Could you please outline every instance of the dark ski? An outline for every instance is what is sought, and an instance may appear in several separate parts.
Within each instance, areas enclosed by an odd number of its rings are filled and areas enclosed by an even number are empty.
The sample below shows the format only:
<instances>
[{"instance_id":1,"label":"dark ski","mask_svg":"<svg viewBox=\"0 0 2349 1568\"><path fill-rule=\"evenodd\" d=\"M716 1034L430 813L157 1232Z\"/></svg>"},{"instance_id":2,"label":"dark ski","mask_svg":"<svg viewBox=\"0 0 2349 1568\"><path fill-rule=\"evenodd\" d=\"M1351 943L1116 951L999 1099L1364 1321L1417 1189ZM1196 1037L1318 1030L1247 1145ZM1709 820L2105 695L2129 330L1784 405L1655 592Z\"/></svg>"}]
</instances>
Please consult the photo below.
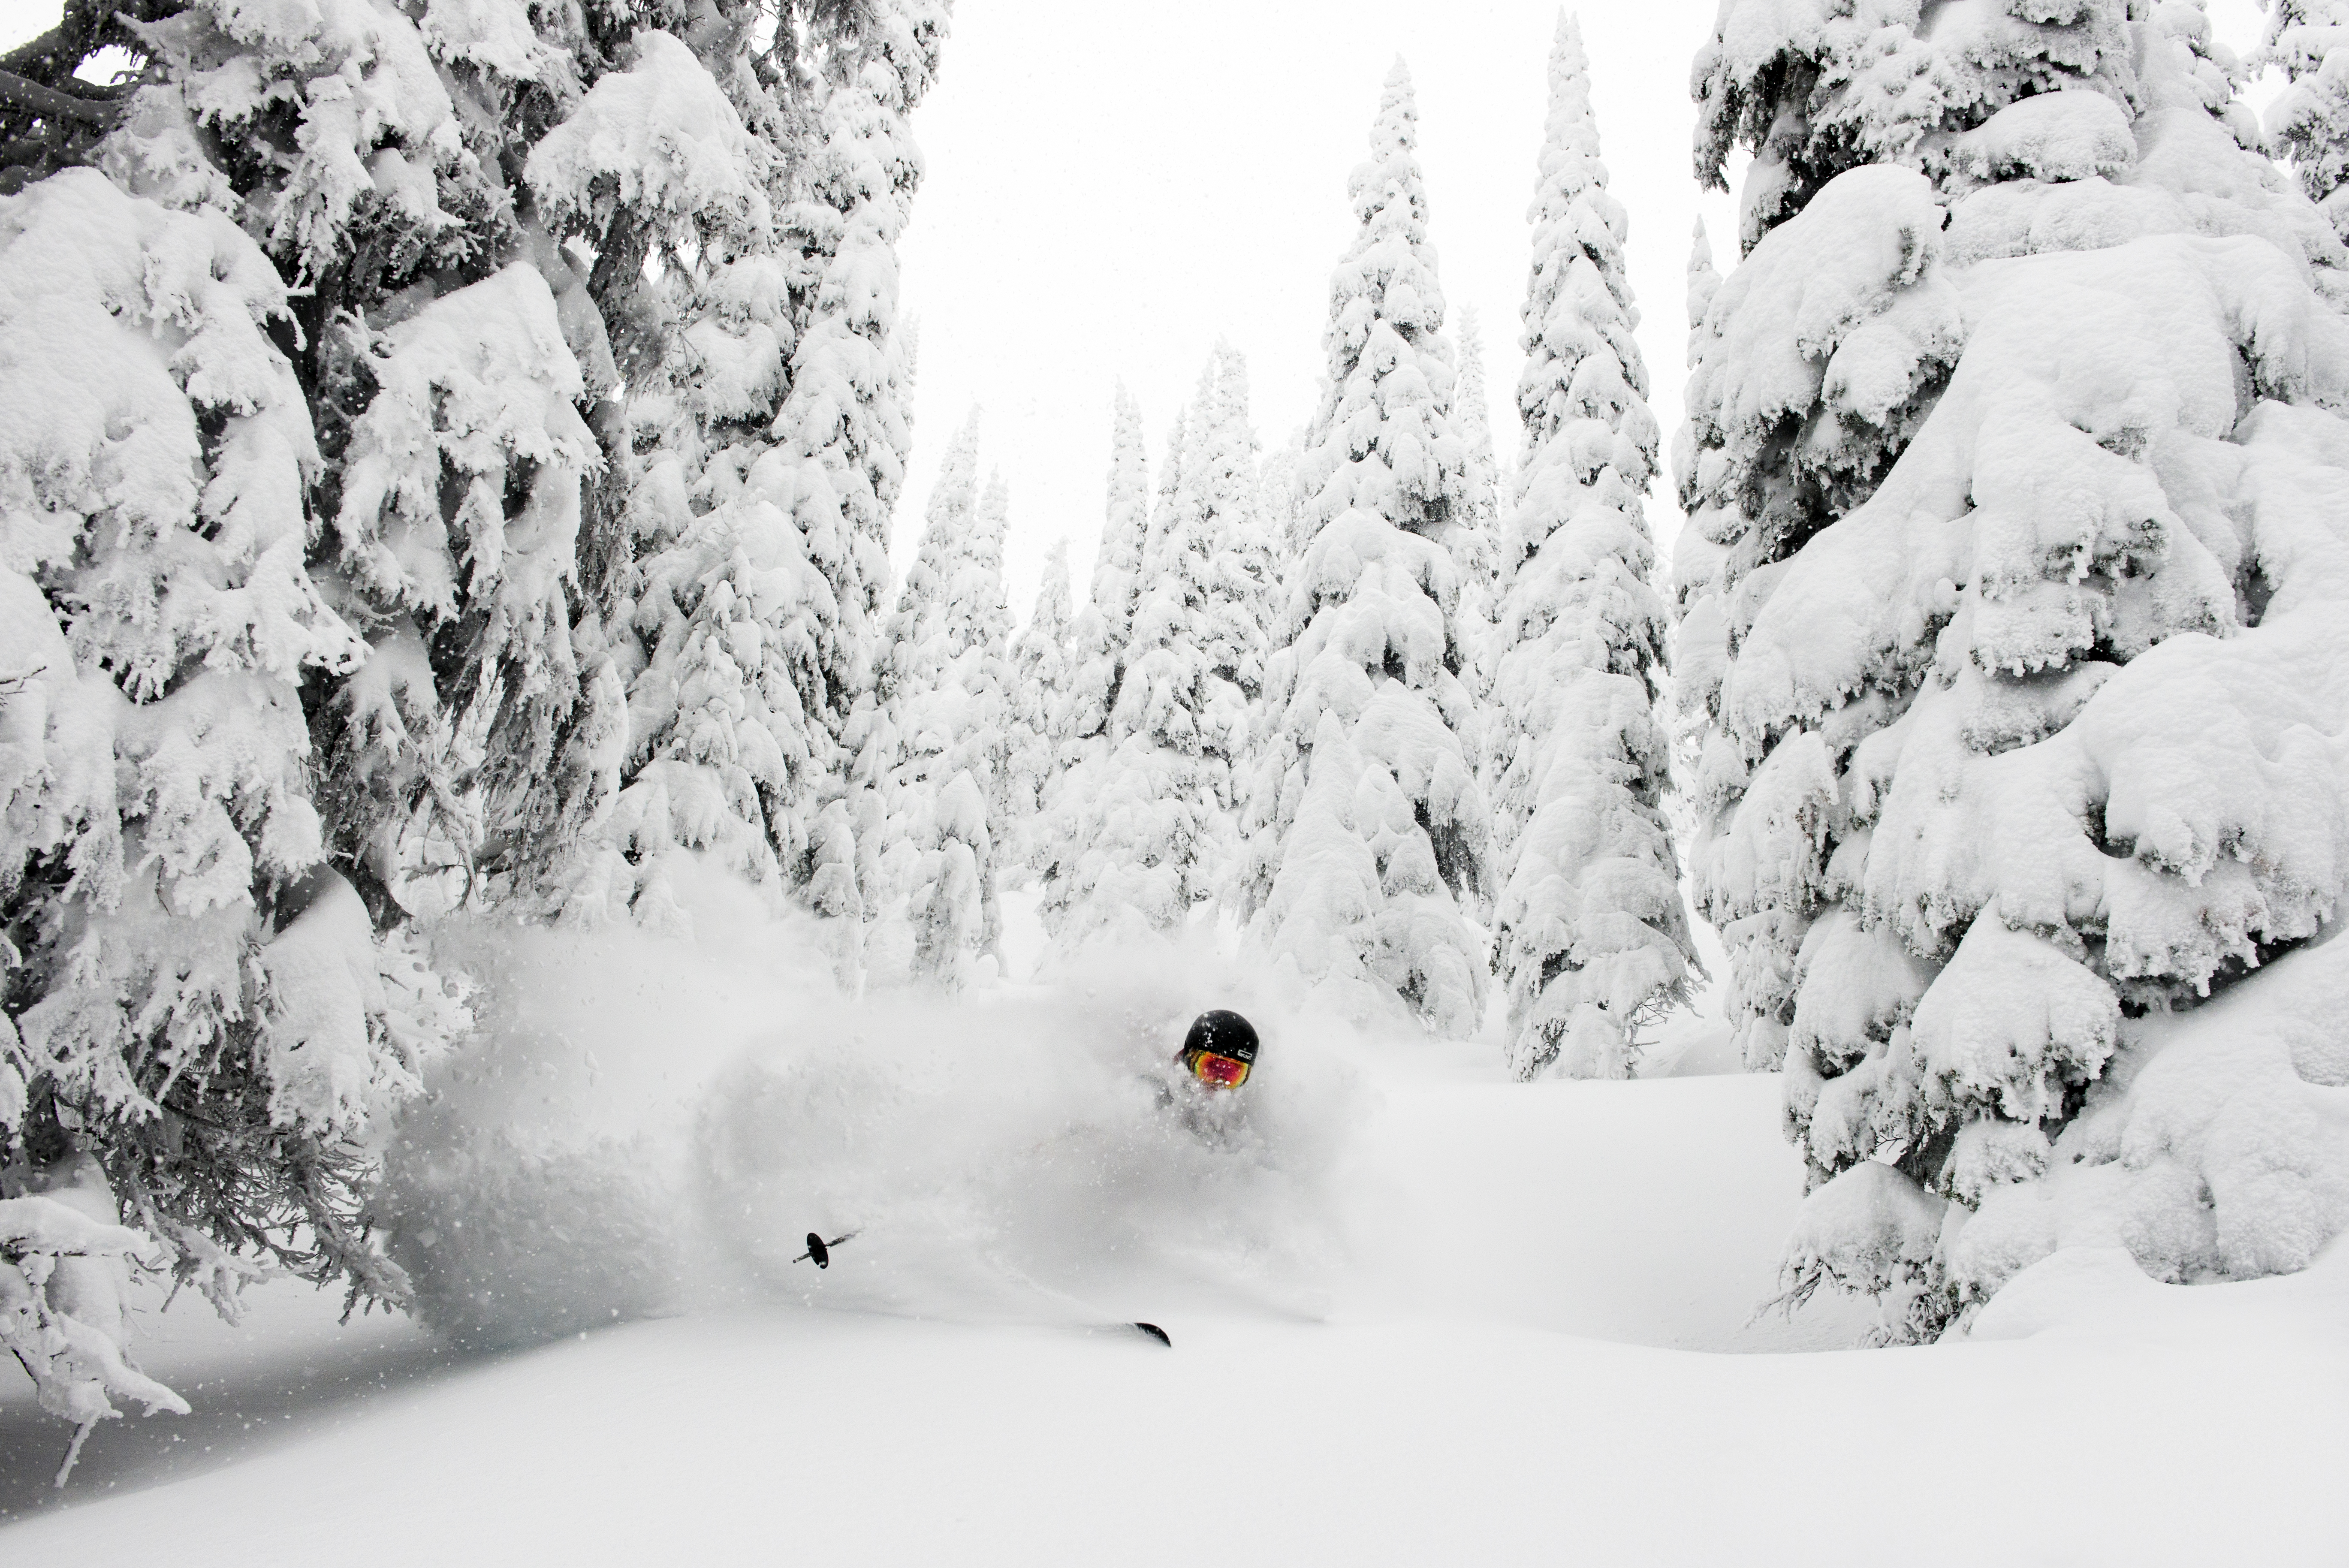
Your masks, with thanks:
<instances>
[{"instance_id":1,"label":"dark ski","mask_svg":"<svg viewBox=\"0 0 2349 1568\"><path fill-rule=\"evenodd\" d=\"M792 1263L812 1261L819 1269L829 1269L832 1250L853 1239L858 1233L851 1232L826 1242L819 1233L810 1232L805 1236L806 1251L792 1259ZM1119 1328L1134 1330L1171 1349L1172 1341L1168 1332L1155 1323L1133 1321L1114 1326ZM1030 1280L1028 1284L1034 1288L1042 1289ZM1061 1297L1074 1305L1072 1298Z\"/></svg>"}]
</instances>

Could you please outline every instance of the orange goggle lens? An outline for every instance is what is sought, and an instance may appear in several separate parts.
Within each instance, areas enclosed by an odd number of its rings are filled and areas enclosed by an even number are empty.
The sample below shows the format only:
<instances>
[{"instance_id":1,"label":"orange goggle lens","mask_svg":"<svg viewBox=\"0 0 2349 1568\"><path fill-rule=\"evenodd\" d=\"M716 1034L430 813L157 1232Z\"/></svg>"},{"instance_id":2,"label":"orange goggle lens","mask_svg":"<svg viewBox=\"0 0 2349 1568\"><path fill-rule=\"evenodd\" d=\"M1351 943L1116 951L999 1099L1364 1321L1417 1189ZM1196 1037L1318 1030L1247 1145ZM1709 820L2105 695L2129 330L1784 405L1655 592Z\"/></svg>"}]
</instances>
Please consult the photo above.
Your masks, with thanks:
<instances>
[{"instance_id":1,"label":"orange goggle lens","mask_svg":"<svg viewBox=\"0 0 2349 1568\"><path fill-rule=\"evenodd\" d=\"M1234 1088L1247 1081L1251 1064L1205 1051L1194 1055L1191 1069L1197 1079L1212 1088Z\"/></svg>"}]
</instances>

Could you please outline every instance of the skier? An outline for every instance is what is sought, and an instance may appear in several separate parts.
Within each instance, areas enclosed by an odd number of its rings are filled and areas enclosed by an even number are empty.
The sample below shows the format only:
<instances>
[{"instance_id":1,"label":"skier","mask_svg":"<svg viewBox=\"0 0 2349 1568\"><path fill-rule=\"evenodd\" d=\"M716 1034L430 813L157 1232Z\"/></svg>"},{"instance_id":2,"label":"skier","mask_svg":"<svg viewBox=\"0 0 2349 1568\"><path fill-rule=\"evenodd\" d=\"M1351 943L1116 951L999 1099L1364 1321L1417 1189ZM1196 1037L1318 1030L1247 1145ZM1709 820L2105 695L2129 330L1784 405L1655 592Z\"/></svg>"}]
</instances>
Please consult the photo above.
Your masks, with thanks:
<instances>
[{"instance_id":1,"label":"skier","mask_svg":"<svg viewBox=\"0 0 2349 1568\"><path fill-rule=\"evenodd\" d=\"M1256 1029L1244 1016L1228 1010L1216 1009L1202 1014L1192 1023L1177 1058L1189 1076L1210 1090L1236 1089L1247 1083L1257 1054L1258 1037Z\"/></svg>"}]
</instances>

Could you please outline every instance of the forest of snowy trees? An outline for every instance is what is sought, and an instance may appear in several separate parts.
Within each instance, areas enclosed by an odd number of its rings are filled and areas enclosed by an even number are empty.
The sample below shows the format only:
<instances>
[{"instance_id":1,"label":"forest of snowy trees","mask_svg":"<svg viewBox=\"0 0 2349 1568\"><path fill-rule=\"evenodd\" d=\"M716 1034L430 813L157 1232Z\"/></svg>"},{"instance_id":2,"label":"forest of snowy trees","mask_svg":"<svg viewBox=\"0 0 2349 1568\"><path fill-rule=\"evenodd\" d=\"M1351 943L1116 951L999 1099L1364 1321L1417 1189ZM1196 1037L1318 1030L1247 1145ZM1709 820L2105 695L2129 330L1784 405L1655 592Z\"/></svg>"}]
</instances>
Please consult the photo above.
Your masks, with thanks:
<instances>
[{"instance_id":1,"label":"forest of snowy trees","mask_svg":"<svg viewBox=\"0 0 2349 1568\"><path fill-rule=\"evenodd\" d=\"M1087 564L1057 549L1024 623L1008 601L1006 540L1027 522L976 409L918 431L944 454L927 496L906 497L916 358L898 263L925 169L909 128L947 49L949 0L318 3L72 0L59 26L0 60L0 1337L67 1422L181 1402L121 1353L125 1267L162 1269L233 1315L245 1283L278 1270L405 1309L417 1286L383 1243L376 1192L392 1133L436 1071L507 1011L444 933L468 919L697 936L679 879L716 872L813 928L845 994L957 994L1009 980L1005 895L1033 896L1059 974L1098 952L1196 939L1241 944L1334 1018L1485 1044L1516 1078L1636 1077L1661 1022L1717 985L1746 1068L1776 1074L1811 1188L1785 1267L1790 1305L1824 1284L1879 1298L1885 1342L1938 1338L2059 1245L2124 1246L2159 1280L2292 1272L2349 1223L2349 1152L2323 1092L2349 1083L2342 1046L2292 1034L2290 954L2330 935L2349 872L2349 11L2276 0L2266 56L2292 83L2262 127L2196 0L1946 7L1728 0L1693 69L1700 182L1744 170L1725 273L1700 229L1689 269L1686 408L1655 409L1624 250L1640 192L1609 187L1581 31L1558 18L1531 169L1514 394L1488 395L1476 322L1447 309L1406 67L1380 85L1320 330L1324 377L1311 408L1257 409L1243 354L1219 341L1163 430L1123 387L1067 449L1106 470L1099 548ZM2268 988L2269 1035L2173 1039L2198 1006ZM1699 964L1694 922L1722 937L1725 973ZM1667 560L1651 511L1686 513Z\"/></svg>"}]
</instances>

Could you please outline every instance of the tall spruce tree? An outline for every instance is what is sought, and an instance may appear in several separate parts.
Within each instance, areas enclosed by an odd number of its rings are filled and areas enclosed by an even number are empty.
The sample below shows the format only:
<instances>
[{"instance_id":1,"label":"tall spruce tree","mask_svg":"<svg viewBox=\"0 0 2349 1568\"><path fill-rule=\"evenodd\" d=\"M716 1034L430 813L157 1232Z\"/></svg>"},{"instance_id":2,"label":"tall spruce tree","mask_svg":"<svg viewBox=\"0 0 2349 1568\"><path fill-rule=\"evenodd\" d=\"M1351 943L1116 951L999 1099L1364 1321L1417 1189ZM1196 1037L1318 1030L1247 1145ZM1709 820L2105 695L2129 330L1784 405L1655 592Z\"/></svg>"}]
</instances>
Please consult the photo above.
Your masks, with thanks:
<instances>
[{"instance_id":1,"label":"tall spruce tree","mask_svg":"<svg viewBox=\"0 0 2349 1568\"><path fill-rule=\"evenodd\" d=\"M933 4L896 4L874 10L853 42L820 62L797 159L771 160L764 172L773 223L681 273L674 287L684 323L657 376L630 403L636 447L648 448L628 501L645 552L631 577L635 605L629 751L619 803L605 836L614 851L570 897L571 913L593 916L625 905L648 922L678 923L663 868L673 847L704 851L777 896L789 888L820 913L852 919L863 902L853 883L854 830L847 805L851 717L872 686L874 610L886 575L885 542L909 437L896 316L896 246L922 168L905 119L934 76L944 14Z\"/></svg>"},{"instance_id":2,"label":"tall spruce tree","mask_svg":"<svg viewBox=\"0 0 2349 1568\"><path fill-rule=\"evenodd\" d=\"M1012 712L1009 753L1012 785L1009 828L1019 841L1018 864L1009 872L1022 882L1042 868L1037 861L1052 853L1043 811L1059 781L1067 748L1066 723L1072 655L1071 577L1065 537L1050 549L1033 609L1012 647Z\"/></svg>"},{"instance_id":3,"label":"tall spruce tree","mask_svg":"<svg viewBox=\"0 0 2349 1568\"><path fill-rule=\"evenodd\" d=\"M1042 802L1038 869L1043 888L1039 913L1056 939L1069 936L1071 911L1090 901L1093 880L1079 881L1086 810L1116 741L1111 727L1121 692L1150 529L1150 488L1140 407L1122 384L1115 390L1104 521L1091 581L1088 603L1072 628L1072 665L1063 716L1057 722L1064 745L1055 785Z\"/></svg>"},{"instance_id":4,"label":"tall spruce tree","mask_svg":"<svg viewBox=\"0 0 2349 1568\"><path fill-rule=\"evenodd\" d=\"M978 418L974 413L947 453L927 511L926 529L890 624L878 686L893 750L875 787L885 818L868 910L880 927L868 937L866 951L874 979L958 988L976 977L981 959L999 959L1000 915L998 901L1011 787L1009 621L1002 582L1002 551L1008 522L1009 491L999 474L981 491L977 482Z\"/></svg>"},{"instance_id":5,"label":"tall spruce tree","mask_svg":"<svg viewBox=\"0 0 2349 1568\"><path fill-rule=\"evenodd\" d=\"M1500 615L1506 553L1501 535L1502 500L1491 426L1481 330L1475 307L1463 307L1459 334L1459 376L1454 403L1455 423L1467 455L1465 522L1458 535L1455 553L1461 567L1461 616L1474 665L1473 686L1481 702L1488 696L1498 650L1494 645L1494 626Z\"/></svg>"},{"instance_id":6,"label":"tall spruce tree","mask_svg":"<svg viewBox=\"0 0 2349 1568\"><path fill-rule=\"evenodd\" d=\"M1695 895L1731 945L1733 1008L1749 1061L1785 1063L1787 1125L1813 1171L1786 1275L1795 1299L1826 1282L1881 1297L1888 1337L1927 1337L1964 1318L2014 1273L2062 1245L2124 1246L2156 1278L2241 1276L2301 1266L2349 1217L2336 1196L2349 1149L2306 1113L2336 1070L2292 1051L2277 1023L2329 973L2320 948L2348 880L2342 775L2282 738L2343 708L2337 577L2348 530L2336 502L2349 332L2325 303L2344 256L2330 224L2261 157L2199 7L2108 5L2038 24L1982 11L1956 31L1894 32L1867 46L1762 5L1735 7L1697 71L1717 138L1700 149L1708 173L1733 139L1776 164L1748 193L1749 253L1712 302L1689 391L1679 685L1701 733ZM2225 991L2233 1025L2198 1029L2193 1011Z\"/></svg>"},{"instance_id":7,"label":"tall spruce tree","mask_svg":"<svg viewBox=\"0 0 2349 1568\"><path fill-rule=\"evenodd\" d=\"M1703 340L1702 329L1707 314L1721 284L1702 216L1696 219L1692 234L1691 251L1686 269L1685 307L1688 328L1687 362L1694 365Z\"/></svg>"},{"instance_id":8,"label":"tall spruce tree","mask_svg":"<svg viewBox=\"0 0 2349 1568\"><path fill-rule=\"evenodd\" d=\"M1352 172L1349 192L1361 229L1334 274L1325 344L1330 368L1301 467L1312 537L1292 578L1267 689L1278 712L1257 787L1271 806L1255 842L1246 897L1267 946L1354 1016L1403 1012L1437 1032L1468 1034L1479 1025L1487 965L1482 936L1464 915L1484 887L1488 816L1470 760L1477 748L1477 719L1459 615L1460 571L1451 545L1466 521L1467 452L1450 419L1454 376L1416 150L1416 116L1409 77L1400 60L1387 79L1371 138L1371 160Z\"/></svg>"},{"instance_id":9,"label":"tall spruce tree","mask_svg":"<svg viewBox=\"0 0 2349 1568\"><path fill-rule=\"evenodd\" d=\"M300 682L361 667L367 648L303 562L313 522L305 502L321 459L298 377L271 335L291 315L285 284L255 241L216 212L176 212L76 168L0 200L0 524L8 545L0 686L0 909L12 957L0 995L0 1198L67 1188L96 1195L167 1243L178 1271L231 1312L253 1253L319 1281L343 1276L373 1299L404 1300L406 1279L368 1241L362 1215L372 1143L465 1016L402 933L378 936L356 892L332 867L310 780ZM74 1398L84 1421L109 1412L95 1391Z\"/></svg>"},{"instance_id":10,"label":"tall spruce tree","mask_svg":"<svg viewBox=\"0 0 2349 1568\"><path fill-rule=\"evenodd\" d=\"M1260 706L1275 596L1278 589L1278 544L1267 515L1257 455L1262 446L1250 417L1248 382L1245 359L1227 345L1218 346L1192 419L1202 431L1193 477L1200 527L1206 540L1210 563L1202 646L1213 672L1251 708ZM1247 747L1245 727L1232 742L1231 760L1237 786Z\"/></svg>"},{"instance_id":11,"label":"tall spruce tree","mask_svg":"<svg viewBox=\"0 0 2349 1568\"><path fill-rule=\"evenodd\" d=\"M1114 741L1068 802L1070 852L1058 938L1070 949L1102 933L1125 937L1177 932L1222 890L1236 851L1235 770L1245 756L1248 730L1247 679L1261 668L1259 612L1268 558L1256 536L1253 430L1247 422L1245 370L1228 350L1219 349L1204 369L1193 404L1177 421L1138 579L1139 589L1109 730Z\"/></svg>"},{"instance_id":12,"label":"tall spruce tree","mask_svg":"<svg viewBox=\"0 0 2349 1568\"><path fill-rule=\"evenodd\" d=\"M1497 879L1496 965L1510 1002L1509 1063L1521 1078L1555 1068L1575 1076L1627 1077L1637 1064L1640 1030L1682 997L1692 956L1678 886L1678 864L1661 808L1671 747L1655 714L1668 620L1650 579L1654 555L1641 504L1656 469L1657 428L1646 404L1647 375L1634 335L1638 319L1622 256L1626 215L1607 191L1578 24L1561 15L1550 59L1548 112L1533 211L1533 258L1522 315L1526 365L1517 391L1524 445L1503 540L1505 598L1488 725Z\"/></svg>"}]
</instances>

